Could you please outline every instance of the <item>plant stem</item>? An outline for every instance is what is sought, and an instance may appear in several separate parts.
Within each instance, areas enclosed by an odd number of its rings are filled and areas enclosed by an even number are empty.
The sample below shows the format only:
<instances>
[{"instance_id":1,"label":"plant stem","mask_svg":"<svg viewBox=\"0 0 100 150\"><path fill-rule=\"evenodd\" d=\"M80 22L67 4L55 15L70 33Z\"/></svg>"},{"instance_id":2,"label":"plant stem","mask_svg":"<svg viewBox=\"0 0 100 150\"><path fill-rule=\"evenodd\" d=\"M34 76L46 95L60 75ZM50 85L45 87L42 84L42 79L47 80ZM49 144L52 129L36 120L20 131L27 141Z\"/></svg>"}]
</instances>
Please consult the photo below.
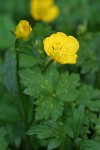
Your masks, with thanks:
<instances>
[{"instance_id":1,"label":"plant stem","mask_svg":"<svg viewBox=\"0 0 100 150\"><path fill-rule=\"evenodd\" d=\"M19 51L18 53L19 42L17 39L15 42L16 57L16 76L17 80L18 92L19 97L18 101L19 99L18 106L19 108L18 109L22 119L25 124L26 127L27 124L27 113L25 103L26 103L25 98L23 94L23 93L20 83L19 70Z\"/></svg>"},{"instance_id":2,"label":"plant stem","mask_svg":"<svg viewBox=\"0 0 100 150\"><path fill-rule=\"evenodd\" d=\"M16 59L16 76L17 80L18 92L19 98L18 96L17 103L17 108L20 116L24 124L25 128L25 133L27 129L28 130L29 123L28 120L28 111L27 106L28 108L28 103L23 93L23 92L20 82L19 70L20 68L19 58L20 54L19 51L20 53L19 48L19 42L17 39L15 42ZM23 146L25 150L33 149L32 148L33 144L32 143L30 140L30 136L29 138L26 134L23 136L23 141L24 145Z\"/></svg>"}]
</instances>

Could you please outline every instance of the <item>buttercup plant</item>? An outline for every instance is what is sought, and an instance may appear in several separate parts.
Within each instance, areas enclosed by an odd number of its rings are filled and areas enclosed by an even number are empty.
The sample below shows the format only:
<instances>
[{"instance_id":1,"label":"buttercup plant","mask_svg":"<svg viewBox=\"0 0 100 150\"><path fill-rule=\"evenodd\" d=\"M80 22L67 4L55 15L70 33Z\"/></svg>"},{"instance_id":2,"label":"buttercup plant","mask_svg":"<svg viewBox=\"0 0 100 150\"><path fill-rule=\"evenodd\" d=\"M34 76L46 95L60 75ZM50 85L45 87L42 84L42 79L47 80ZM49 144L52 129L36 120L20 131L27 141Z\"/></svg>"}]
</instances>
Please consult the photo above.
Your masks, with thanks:
<instances>
[{"instance_id":1,"label":"buttercup plant","mask_svg":"<svg viewBox=\"0 0 100 150\"><path fill-rule=\"evenodd\" d=\"M100 72L100 49L99 51L100 43L100 33L97 32L99 28L94 28L100 23L95 21L97 13L94 12L94 20L89 17L93 15L93 10L97 10L100 5L100 2L98 1L99 6L95 8L97 1L91 1L91 6L88 1L81 0L77 1L69 0L36 0L24 1L16 0L23 6L17 7L18 11L13 8L11 19L8 13L6 14L4 6L4 10L0 9L0 12L5 12L5 15L0 14L0 37L3 35L0 42L1 51L0 52L0 76L1 74L0 80L0 150L100 150ZM7 36L5 31L10 30L14 27L12 39L7 31ZM12 2L16 4L14 0L10 0L11 3L7 2L6 4L11 10ZM85 25L86 29L80 28L80 25ZM31 16L27 11L29 8L31 12ZM27 18L25 21L22 17ZM5 37L8 39L4 42ZM15 24L12 24L13 20ZM14 40L15 42L15 48L14 45Z\"/></svg>"}]
</instances>

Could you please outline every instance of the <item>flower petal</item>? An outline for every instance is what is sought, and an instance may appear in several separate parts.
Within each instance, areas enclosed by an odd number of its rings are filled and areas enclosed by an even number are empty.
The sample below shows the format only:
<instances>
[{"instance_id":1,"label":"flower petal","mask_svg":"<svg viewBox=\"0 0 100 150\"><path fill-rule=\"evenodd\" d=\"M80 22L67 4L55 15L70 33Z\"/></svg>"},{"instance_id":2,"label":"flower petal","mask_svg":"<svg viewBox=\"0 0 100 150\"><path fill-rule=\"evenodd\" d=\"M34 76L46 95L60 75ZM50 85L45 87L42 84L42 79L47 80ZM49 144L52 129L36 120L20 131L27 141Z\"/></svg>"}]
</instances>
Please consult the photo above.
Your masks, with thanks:
<instances>
[{"instance_id":1,"label":"flower petal","mask_svg":"<svg viewBox=\"0 0 100 150\"><path fill-rule=\"evenodd\" d=\"M71 64L75 64L78 56L77 55L76 53L75 55L69 56L67 58L66 63Z\"/></svg>"},{"instance_id":2,"label":"flower petal","mask_svg":"<svg viewBox=\"0 0 100 150\"><path fill-rule=\"evenodd\" d=\"M50 41L50 37L46 37L48 38L44 39L43 43L44 45L44 49L48 56L50 56L52 49L52 41Z\"/></svg>"},{"instance_id":3,"label":"flower petal","mask_svg":"<svg viewBox=\"0 0 100 150\"><path fill-rule=\"evenodd\" d=\"M67 37L67 41L65 45L65 46L68 50L68 54L71 55L73 55L78 51L79 47L79 43L76 38L73 37L73 36L69 36ZM64 48L64 47L63 46L63 48Z\"/></svg>"},{"instance_id":4,"label":"flower petal","mask_svg":"<svg viewBox=\"0 0 100 150\"><path fill-rule=\"evenodd\" d=\"M47 11L46 13L45 11L45 16L44 14L42 20L48 22L52 22L59 14L59 8L55 5L51 6Z\"/></svg>"},{"instance_id":5,"label":"flower petal","mask_svg":"<svg viewBox=\"0 0 100 150\"><path fill-rule=\"evenodd\" d=\"M66 41L67 39L67 35L61 32L56 32L58 33L52 34L49 38L48 36L45 40L44 38L43 44L44 42L44 50L46 51L47 55L50 55L53 49L54 48L58 47L60 49Z\"/></svg>"}]
</instances>

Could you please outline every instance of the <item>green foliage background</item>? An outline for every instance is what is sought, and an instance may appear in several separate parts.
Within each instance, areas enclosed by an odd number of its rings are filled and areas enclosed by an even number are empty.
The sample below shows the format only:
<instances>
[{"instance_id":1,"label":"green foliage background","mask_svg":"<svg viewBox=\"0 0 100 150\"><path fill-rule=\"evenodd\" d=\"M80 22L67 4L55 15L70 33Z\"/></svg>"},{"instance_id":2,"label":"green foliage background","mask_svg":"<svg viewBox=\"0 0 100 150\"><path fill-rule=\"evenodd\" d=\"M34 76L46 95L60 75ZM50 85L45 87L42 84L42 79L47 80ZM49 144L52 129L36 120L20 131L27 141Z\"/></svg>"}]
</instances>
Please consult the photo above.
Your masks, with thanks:
<instances>
[{"instance_id":1,"label":"green foliage background","mask_svg":"<svg viewBox=\"0 0 100 150\"><path fill-rule=\"evenodd\" d=\"M37 22L31 17L29 7L29 0L0 0L0 150L37 150L44 149L50 150L54 149L61 150L100 150L100 17L99 13L100 7L100 0L55 0L55 3L60 7L60 13L58 18L50 24L39 21ZM53 63L44 71L43 71L49 60L44 51L43 46L43 39L57 31L61 31L68 35L73 35L79 40L80 44L77 63L74 65L62 65ZM18 90L16 71L16 55L14 46L15 38L10 31L14 29L19 21L25 19L29 21L33 29L31 36L27 42L20 41L19 46L19 58L20 68L19 72L20 80L19 80L23 94L21 99Z\"/></svg>"}]
</instances>

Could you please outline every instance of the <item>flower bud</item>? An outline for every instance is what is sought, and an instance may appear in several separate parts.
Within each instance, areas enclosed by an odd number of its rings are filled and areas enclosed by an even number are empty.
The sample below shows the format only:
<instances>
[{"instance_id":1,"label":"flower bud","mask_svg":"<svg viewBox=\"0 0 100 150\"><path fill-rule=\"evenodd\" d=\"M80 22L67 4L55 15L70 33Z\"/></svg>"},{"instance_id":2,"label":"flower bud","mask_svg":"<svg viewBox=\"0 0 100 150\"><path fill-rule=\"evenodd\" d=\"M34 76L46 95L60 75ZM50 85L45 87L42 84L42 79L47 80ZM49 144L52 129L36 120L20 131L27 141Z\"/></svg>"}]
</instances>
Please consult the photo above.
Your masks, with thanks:
<instances>
[{"instance_id":1,"label":"flower bud","mask_svg":"<svg viewBox=\"0 0 100 150\"><path fill-rule=\"evenodd\" d=\"M27 40L32 30L31 26L30 26L28 21L24 20L21 20L18 24L15 30L15 32L16 38L20 39Z\"/></svg>"}]
</instances>

